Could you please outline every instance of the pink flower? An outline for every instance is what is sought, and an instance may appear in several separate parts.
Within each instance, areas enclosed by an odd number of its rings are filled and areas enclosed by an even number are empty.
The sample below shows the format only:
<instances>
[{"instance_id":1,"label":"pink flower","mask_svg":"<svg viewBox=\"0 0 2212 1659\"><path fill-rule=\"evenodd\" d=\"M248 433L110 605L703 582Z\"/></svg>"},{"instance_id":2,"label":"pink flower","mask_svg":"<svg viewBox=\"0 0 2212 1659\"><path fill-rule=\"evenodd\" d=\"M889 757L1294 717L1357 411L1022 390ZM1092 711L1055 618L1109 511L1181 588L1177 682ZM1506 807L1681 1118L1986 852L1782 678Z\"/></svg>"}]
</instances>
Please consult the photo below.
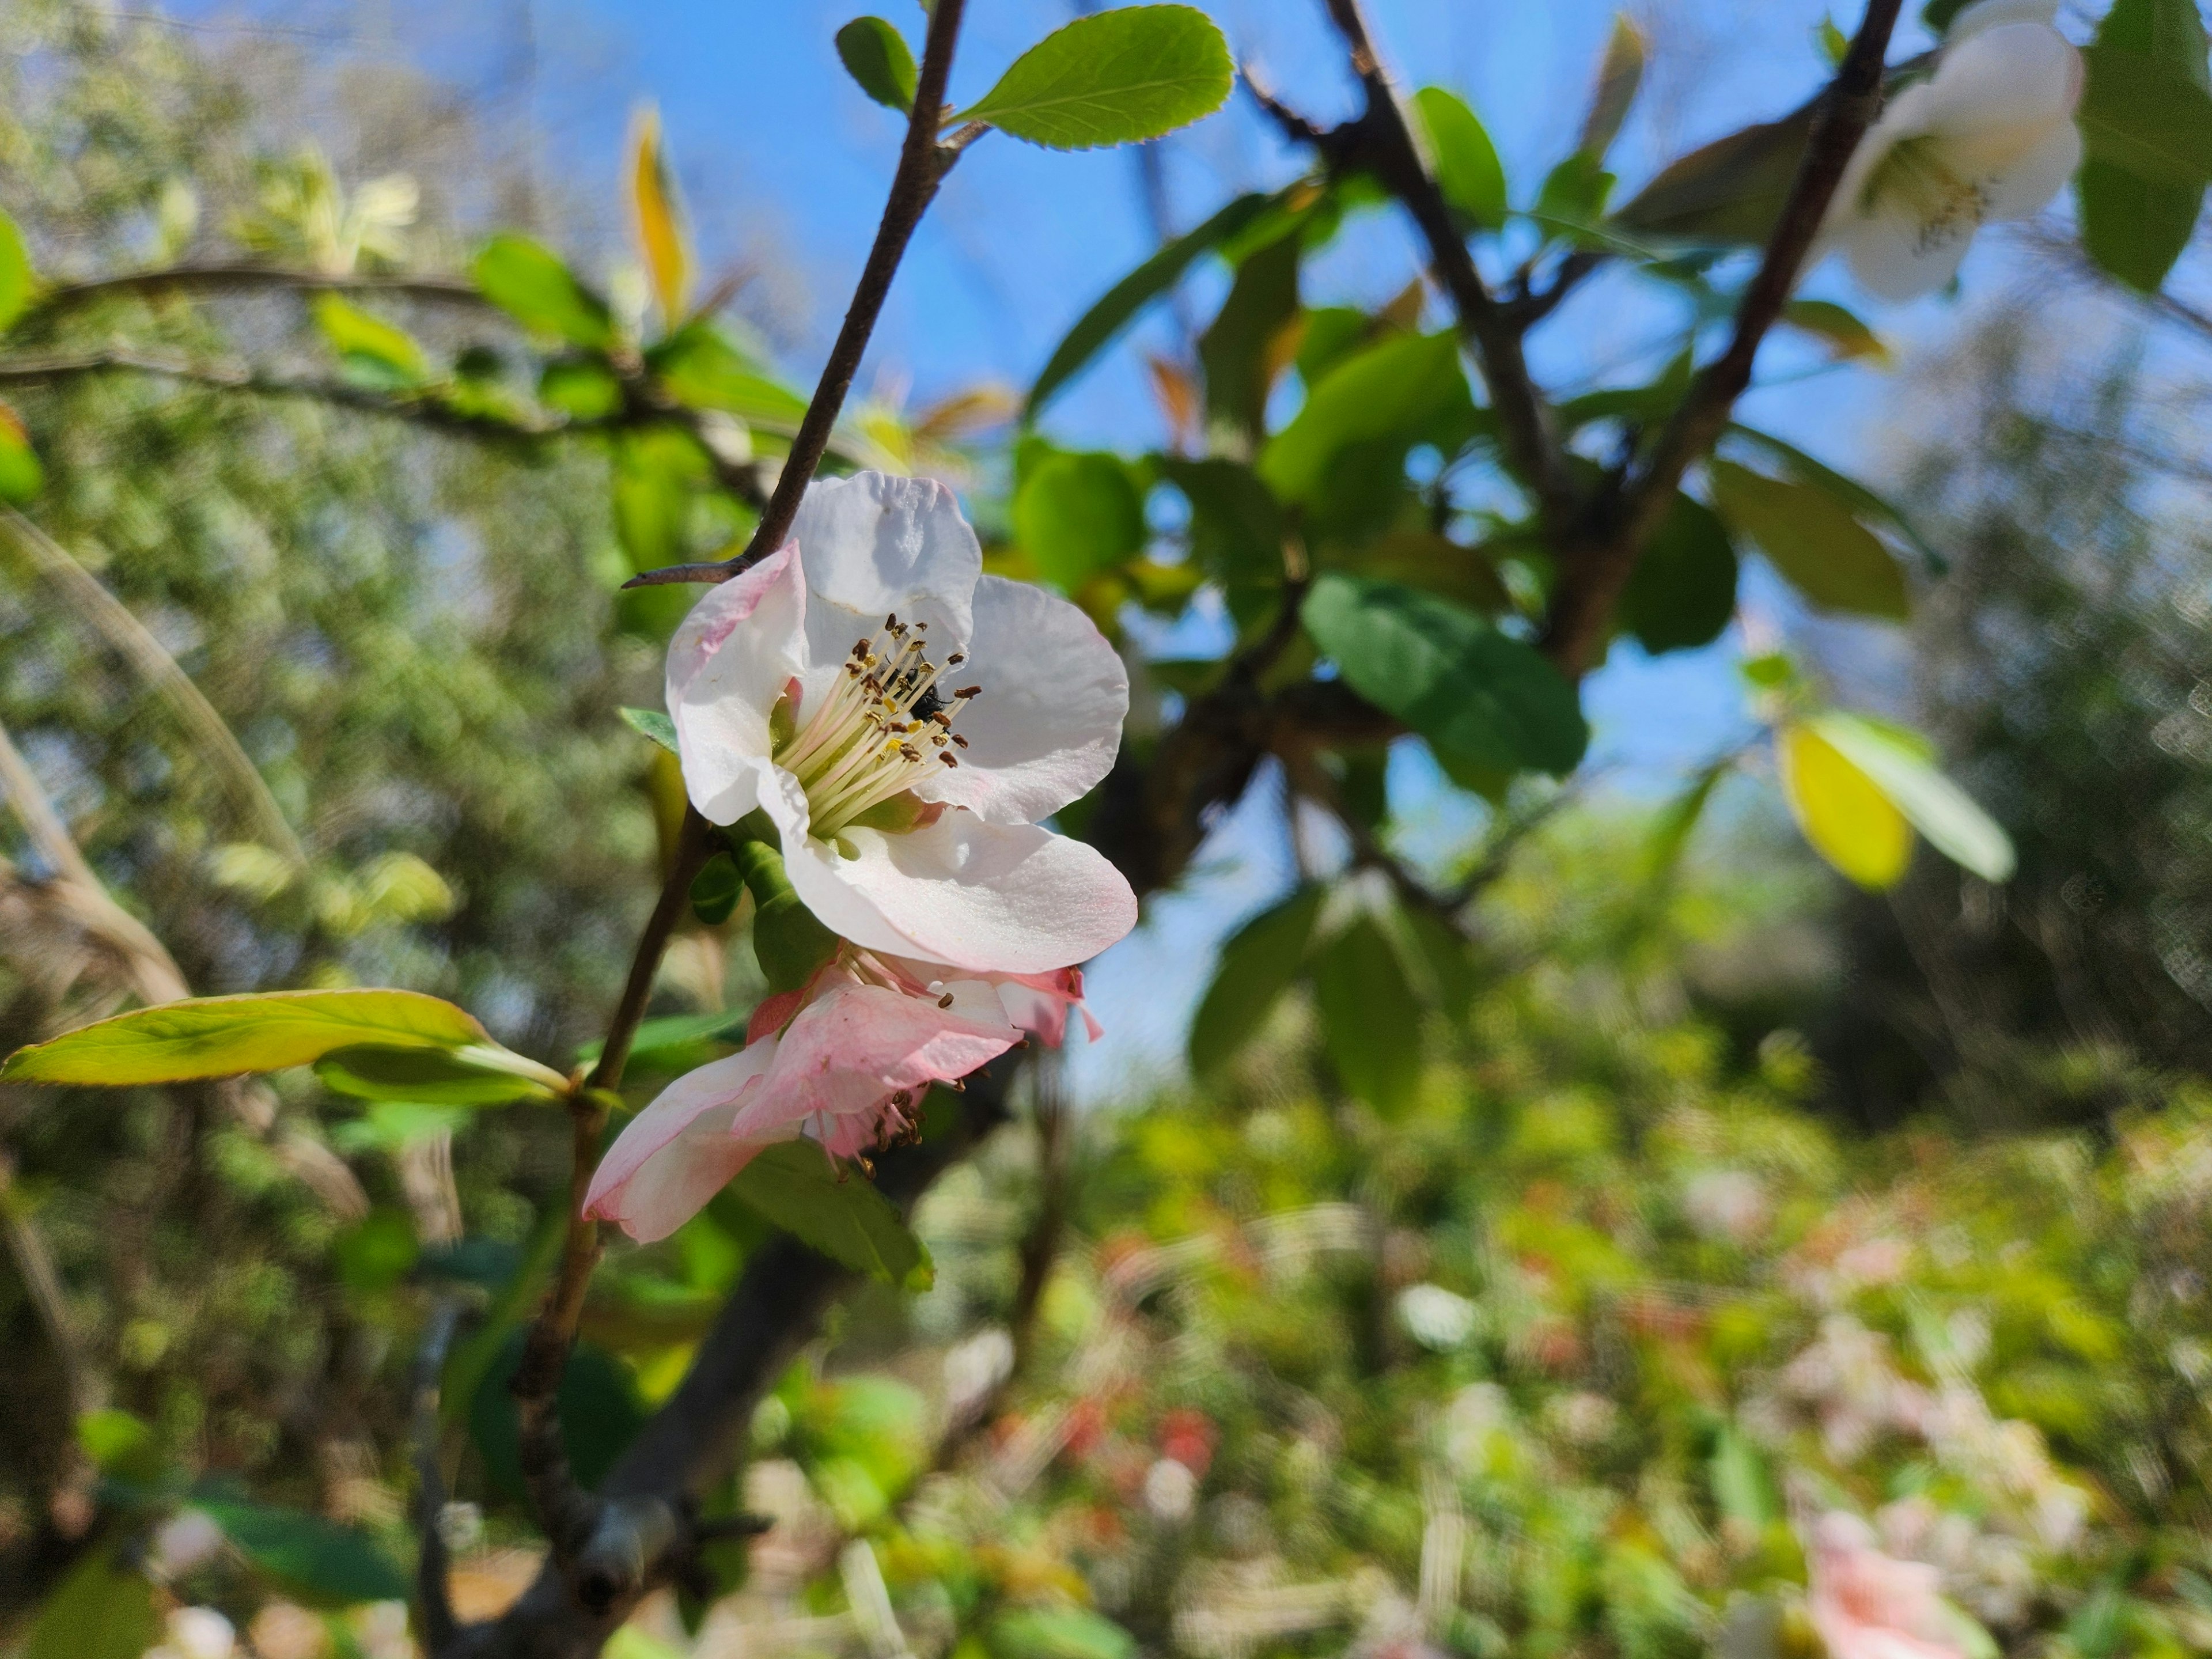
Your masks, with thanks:
<instances>
[{"instance_id":1,"label":"pink flower","mask_svg":"<svg viewBox=\"0 0 2212 1659\"><path fill-rule=\"evenodd\" d=\"M758 808L775 824L789 880L801 902L831 931L864 949L998 972L1039 973L1088 960L1131 930L1138 908L1128 884L1094 848L1046 830L1039 822L1088 793L1113 766L1127 707L1127 676L1119 656L1079 609L1042 588L982 574L980 545L948 489L933 482L864 473L810 486L783 550L703 598L672 639L665 693L690 800L711 823L730 824Z\"/></svg>"},{"instance_id":2,"label":"pink flower","mask_svg":"<svg viewBox=\"0 0 2212 1659\"><path fill-rule=\"evenodd\" d=\"M1822 1514L1813 1528L1808 1553L1810 1618L1832 1659L1964 1659L1956 1641L1954 1619L1937 1592L1938 1575L1934 1567L1888 1557L1877 1547L1872 1529L1861 1518L1840 1510Z\"/></svg>"},{"instance_id":3,"label":"pink flower","mask_svg":"<svg viewBox=\"0 0 2212 1659\"><path fill-rule=\"evenodd\" d=\"M586 1214L617 1224L641 1243L665 1237L696 1213L763 1147L804 1134L817 1140L832 1158L854 1159L920 1132L921 1102L933 1082L957 1080L1021 1042L1025 1030L1055 1047L1064 1034L1068 1009L1082 1007L1081 975L1073 969L1026 975L980 975L914 959L878 955L848 945L805 988L763 1001L752 1018L744 1049L678 1079L629 1123L602 1160L586 1195ZM1083 1011L1092 1036L1099 1028Z\"/></svg>"}]
</instances>

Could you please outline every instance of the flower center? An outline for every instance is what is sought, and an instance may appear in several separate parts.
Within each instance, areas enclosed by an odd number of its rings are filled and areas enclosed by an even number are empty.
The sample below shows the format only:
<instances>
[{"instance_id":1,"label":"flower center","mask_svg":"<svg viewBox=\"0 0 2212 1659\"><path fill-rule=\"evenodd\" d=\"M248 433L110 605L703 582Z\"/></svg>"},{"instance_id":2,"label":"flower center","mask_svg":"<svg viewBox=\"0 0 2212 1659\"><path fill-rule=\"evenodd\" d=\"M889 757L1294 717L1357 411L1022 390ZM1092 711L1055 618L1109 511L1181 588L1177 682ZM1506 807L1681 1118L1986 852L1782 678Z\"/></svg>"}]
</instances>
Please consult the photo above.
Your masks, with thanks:
<instances>
[{"instance_id":1,"label":"flower center","mask_svg":"<svg viewBox=\"0 0 2212 1659\"><path fill-rule=\"evenodd\" d=\"M1924 134L1899 140L1871 173L1859 198L1860 212L1872 216L1893 204L1917 222L1916 252L1924 254L1972 234L1988 216L1992 195L1986 184L1961 178L1942 158L1938 135Z\"/></svg>"},{"instance_id":2,"label":"flower center","mask_svg":"<svg viewBox=\"0 0 2212 1659\"><path fill-rule=\"evenodd\" d=\"M809 803L811 835L829 842L871 812L910 791L915 785L958 765L956 750L968 745L951 728L958 712L982 690L971 685L945 694L937 688L939 676L965 661L964 653L953 652L939 665L927 655L927 623L902 623L892 614L875 638L856 642L830 690L804 725L775 744L773 760L799 780Z\"/></svg>"}]
</instances>

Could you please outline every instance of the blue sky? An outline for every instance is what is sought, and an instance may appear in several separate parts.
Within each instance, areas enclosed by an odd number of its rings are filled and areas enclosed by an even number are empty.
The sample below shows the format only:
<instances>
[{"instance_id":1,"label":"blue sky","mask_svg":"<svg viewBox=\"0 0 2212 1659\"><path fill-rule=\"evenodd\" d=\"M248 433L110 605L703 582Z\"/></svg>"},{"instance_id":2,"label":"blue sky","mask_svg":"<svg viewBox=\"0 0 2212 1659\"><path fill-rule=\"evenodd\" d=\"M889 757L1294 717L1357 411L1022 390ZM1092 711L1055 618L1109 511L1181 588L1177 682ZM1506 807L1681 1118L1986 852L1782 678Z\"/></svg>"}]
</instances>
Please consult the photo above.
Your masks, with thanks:
<instances>
[{"instance_id":1,"label":"blue sky","mask_svg":"<svg viewBox=\"0 0 2212 1659\"><path fill-rule=\"evenodd\" d=\"M400 57L471 91L482 118L525 147L544 187L614 222L623 132L640 100L657 102L708 270L753 261L793 378L810 384L869 243L895 156L902 123L860 94L837 64L831 38L853 9L817 0L680 0L650 7L611 0L340 0L205 5L189 0L180 12L210 25L295 29L341 52ZM1133 153L1051 154L992 135L964 157L916 238L876 336L860 385L903 386L918 404L984 380L1024 386L1069 324L1156 242ZM1369 0L1384 54L1403 85L1443 83L1466 94L1493 133L1519 201L1571 143L1613 8L1600 0ZM1681 149L1796 104L1824 77L1812 36L1824 10L1806 0L1731 0L1700 7L1678 3L1637 6L1653 43L1654 70L1612 160L1626 190ZM1094 1096L1170 1062L1217 938L1287 879L1287 857L1258 802L1218 840L1198 890L1158 904L1146 928L1093 974L1100 1009L1115 1035L1076 1067L1079 1089ZM1629 792L1650 795L1746 730L1729 641L1651 662L1626 646L1588 685L1595 763ZM1233 46L1286 100L1324 121L1352 112L1355 90L1317 0L1208 0ZM1224 112L1158 147L1170 227L1188 228L1236 191L1282 183L1304 167L1241 94ZM1540 374L1571 389L1655 365L1671 313L1632 280L1601 279L1566 307L1531 349ZM1849 464L1884 394L1881 377L1859 368L1820 372L1815 353L1783 342L1761 363L1787 386L1753 396L1747 411L1834 462ZM1159 434L1139 356L1171 325L1163 311L1056 404L1048 423L1066 441L1137 449ZM1306 277L1308 302L1380 298L1401 289L1414 269L1412 244L1395 212L1358 219ZM952 91L972 100L1027 46L1073 15L1069 0L971 0ZM1392 779L1434 842L1463 822L1412 757ZM1911 338L1945 328L1948 307L1933 300L1876 321ZM918 43L924 18L915 0L876 1ZM1786 608L1770 580L1753 572L1746 595L1755 606ZM1202 272L1190 286L1201 319L1221 278ZM1808 291L1851 297L1832 270L1816 275Z\"/></svg>"}]
</instances>

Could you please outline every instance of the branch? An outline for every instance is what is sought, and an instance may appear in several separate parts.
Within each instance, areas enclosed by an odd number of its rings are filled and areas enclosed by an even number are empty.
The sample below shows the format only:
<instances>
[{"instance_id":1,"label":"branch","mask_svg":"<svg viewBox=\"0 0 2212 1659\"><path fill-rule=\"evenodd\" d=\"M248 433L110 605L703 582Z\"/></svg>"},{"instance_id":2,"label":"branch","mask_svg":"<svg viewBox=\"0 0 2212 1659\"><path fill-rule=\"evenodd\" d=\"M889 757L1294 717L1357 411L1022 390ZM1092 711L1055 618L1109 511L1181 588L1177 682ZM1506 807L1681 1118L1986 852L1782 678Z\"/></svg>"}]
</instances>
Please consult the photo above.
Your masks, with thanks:
<instances>
[{"instance_id":1,"label":"branch","mask_svg":"<svg viewBox=\"0 0 2212 1659\"><path fill-rule=\"evenodd\" d=\"M758 526L744 552L727 561L672 566L634 576L625 586L684 582L718 582L732 577L780 549L823 453L910 238L952 164L984 129L971 123L940 143L938 136L956 39L966 0L937 0L931 16L905 140L878 231L833 349Z\"/></svg>"},{"instance_id":2,"label":"branch","mask_svg":"<svg viewBox=\"0 0 2212 1659\"><path fill-rule=\"evenodd\" d=\"M462 279L429 276L337 275L245 263L211 263L180 264L52 287L33 302L13 325L17 332L112 298L155 295L166 292L240 293L271 290L322 290L388 295L420 301L482 307L489 303L475 285Z\"/></svg>"},{"instance_id":3,"label":"branch","mask_svg":"<svg viewBox=\"0 0 2212 1659\"><path fill-rule=\"evenodd\" d=\"M412 1427L417 1486L416 1510L420 1544L416 1579L422 1638L427 1650L434 1654L451 1641L459 1627L450 1601L446 1547L441 1524L447 1498L441 1465L440 1376L460 1318L460 1304L449 1294L435 1300L416 1361L412 1383Z\"/></svg>"},{"instance_id":4,"label":"branch","mask_svg":"<svg viewBox=\"0 0 2212 1659\"><path fill-rule=\"evenodd\" d=\"M1598 536L1562 548L1563 567L1544 641L1547 654L1571 677L1583 673L1602 654L1614 609L1641 551L1664 518L1688 465L1709 451L1725 428L1732 407L1750 384L1753 362L1764 336L1780 314L1814 243L1846 166L1880 107L1886 54L1902 0L1869 0L1861 26L1832 82L1759 266L1739 305L1732 338L1725 352L1700 374L1656 441L1644 466L1628 479L1606 508Z\"/></svg>"},{"instance_id":5,"label":"branch","mask_svg":"<svg viewBox=\"0 0 2212 1659\"><path fill-rule=\"evenodd\" d=\"M1533 380L1523 353L1521 331L1487 289L1439 187L1425 163L1372 44L1358 0L1325 0L1326 9L1349 51L1352 66L1365 90L1366 108L1353 127L1361 139L1356 152L1412 216L1429 248L1432 273L1455 307L1462 328L1480 364L1513 469L1534 493L1545 525L1558 538L1575 521L1580 507L1550 411Z\"/></svg>"}]
</instances>

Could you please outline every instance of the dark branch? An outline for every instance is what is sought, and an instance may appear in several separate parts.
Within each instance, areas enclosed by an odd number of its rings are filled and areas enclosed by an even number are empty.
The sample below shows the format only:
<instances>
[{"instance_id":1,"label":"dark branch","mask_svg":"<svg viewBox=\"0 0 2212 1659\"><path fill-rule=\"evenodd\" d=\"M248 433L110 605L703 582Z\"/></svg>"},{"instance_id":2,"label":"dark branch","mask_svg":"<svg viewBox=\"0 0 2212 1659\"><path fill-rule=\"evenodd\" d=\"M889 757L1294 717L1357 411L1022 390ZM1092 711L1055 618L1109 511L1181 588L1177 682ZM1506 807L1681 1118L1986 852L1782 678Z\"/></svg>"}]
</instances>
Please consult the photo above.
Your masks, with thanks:
<instances>
[{"instance_id":1,"label":"dark branch","mask_svg":"<svg viewBox=\"0 0 2212 1659\"><path fill-rule=\"evenodd\" d=\"M1823 101L1790 193L1768 241L1759 268L1739 304L1732 337L1724 353L1700 374L1650 452L1649 459L1622 484L1590 538L1562 549L1563 567L1544 641L1547 655L1571 677L1587 671L1602 653L1616 605L1641 551L1668 511L1684 474L1722 436L1734 404L1750 384L1754 358L1766 331L1779 316L1819 233L1849 160L1880 109L1886 53L1901 6L1901 0L1869 0L1860 27Z\"/></svg>"},{"instance_id":2,"label":"dark branch","mask_svg":"<svg viewBox=\"0 0 2212 1659\"><path fill-rule=\"evenodd\" d=\"M459 1323L460 1304L450 1294L435 1299L416 1361L412 1386L412 1431L417 1486L416 1512L420 1542L416 1573L416 1591L421 1632L426 1649L434 1653L451 1641L458 1627L449 1596L447 1553L441 1523L447 1498L440 1462L440 1381L447 1352Z\"/></svg>"},{"instance_id":3,"label":"dark branch","mask_svg":"<svg viewBox=\"0 0 2212 1659\"><path fill-rule=\"evenodd\" d=\"M627 586L727 580L780 548L823 456L911 236L954 161L984 129L971 123L942 143L938 137L955 43L966 0L937 0L930 21L907 134L878 229L832 350L759 525L743 553L720 563L672 566L633 577Z\"/></svg>"},{"instance_id":4,"label":"dark branch","mask_svg":"<svg viewBox=\"0 0 2212 1659\"><path fill-rule=\"evenodd\" d=\"M474 307L489 305L476 286L462 279L430 276L337 275L245 263L210 263L174 265L53 287L33 302L14 325L18 332L110 299L173 293L249 293L275 290L340 292L389 295L416 301Z\"/></svg>"},{"instance_id":5,"label":"dark branch","mask_svg":"<svg viewBox=\"0 0 2212 1659\"><path fill-rule=\"evenodd\" d=\"M1547 529L1559 536L1574 521L1579 507L1552 416L1528 368L1520 331L1486 286L1436 179L1431 175L1379 61L1357 0L1324 0L1328 10L1349 52L1351 64L1366 94L1366 108L1353 126L1360 139L1354 154L1410 213L1427 245L1432 273L1454 305L1462 330L1482 368L1510 465L1533 494Z\"/></svg>"}]
</instances>

